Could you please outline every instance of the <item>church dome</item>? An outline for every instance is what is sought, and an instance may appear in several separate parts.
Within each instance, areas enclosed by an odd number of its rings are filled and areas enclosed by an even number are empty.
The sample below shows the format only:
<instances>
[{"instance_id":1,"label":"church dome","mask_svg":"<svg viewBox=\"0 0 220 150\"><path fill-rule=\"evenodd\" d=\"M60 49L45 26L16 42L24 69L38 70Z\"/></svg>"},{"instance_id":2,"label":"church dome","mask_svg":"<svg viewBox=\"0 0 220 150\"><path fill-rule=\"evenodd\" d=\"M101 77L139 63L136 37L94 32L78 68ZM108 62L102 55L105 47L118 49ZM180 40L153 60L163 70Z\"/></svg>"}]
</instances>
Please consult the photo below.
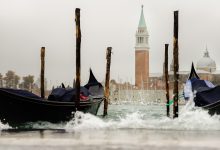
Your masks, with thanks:
<instances>
[{"instance_id":1,"label":"church dome","mask_svg":"<svg viewBox=\"0 0 220 150\"><path fill-rule=\"evenodd\" d=\"M202 57L197 63L197 70L202 70L210 72L216 71L216 64L214 60L210 58L208 50L206 48L206 51L204 53L203 59Z\"/></svg>"}]
</instances>

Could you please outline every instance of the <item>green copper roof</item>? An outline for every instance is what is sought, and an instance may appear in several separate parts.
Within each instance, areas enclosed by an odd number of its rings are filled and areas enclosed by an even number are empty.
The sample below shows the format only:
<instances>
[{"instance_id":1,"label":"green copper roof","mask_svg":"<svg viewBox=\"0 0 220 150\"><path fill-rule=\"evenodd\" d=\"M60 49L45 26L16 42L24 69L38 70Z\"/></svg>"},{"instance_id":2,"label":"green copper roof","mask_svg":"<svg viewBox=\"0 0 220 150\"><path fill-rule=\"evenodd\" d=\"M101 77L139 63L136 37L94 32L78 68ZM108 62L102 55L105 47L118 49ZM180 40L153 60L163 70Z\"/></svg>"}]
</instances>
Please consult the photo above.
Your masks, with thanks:
<instances>
[{"instance_id":1,"label":"green copper roof","mask_svg":"<svg viewBox=\"0 0 220 150\"><path fill-rule=\"evenodd\" d=\"M143 4L142 7L141 14L138 27L146 27L146 25L143 11Z\"/></svg>"}]
</instances>

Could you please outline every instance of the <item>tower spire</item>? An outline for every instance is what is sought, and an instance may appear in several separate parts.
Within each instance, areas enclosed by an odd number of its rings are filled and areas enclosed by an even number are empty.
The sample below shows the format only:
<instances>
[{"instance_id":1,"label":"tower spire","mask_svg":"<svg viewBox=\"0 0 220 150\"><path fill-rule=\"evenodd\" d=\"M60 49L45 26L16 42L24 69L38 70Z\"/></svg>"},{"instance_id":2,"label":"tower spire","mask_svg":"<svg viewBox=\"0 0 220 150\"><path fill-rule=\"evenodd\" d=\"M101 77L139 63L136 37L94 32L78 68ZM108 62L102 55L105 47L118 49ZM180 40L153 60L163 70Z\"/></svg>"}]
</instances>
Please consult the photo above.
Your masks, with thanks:
<instances>
[{"instance_id":1,"label":"tower spire","mask_svg":"<svg viewBox=\"0 0 220 150\"><path fill-rule=\"evenodd\" d=\"M204 53L204 57L209 57L209 54L208 49L206 44L206 49Z\"/></svg>"},{"instance_id":2,"label":"tower spire","mask_svg":"<svg viewBox=\"0 0 220 150\"><path fill-rule=\"evenodd\" d=\"M138 27L141 28L146 28L146 24L144 16L143 9L144 5L140 6L142 7L141 12L141 14Z\"/></svg>"},{"instance_id":3,"label":"tower spire","mask_svg":"<svg viewBox=\"0 0 220 150\"><path fill-rule=\"evenodd\" d=\"M148 41L149 35L147 29L144 15L143 8L144 7L142 4L141 9L141 13L139 22L138 29L136 33L136 50L138 49L142 49L143 51L143 47L145 49L147 49L149 50L149 46Z\"/></svg>"}]
</instances>

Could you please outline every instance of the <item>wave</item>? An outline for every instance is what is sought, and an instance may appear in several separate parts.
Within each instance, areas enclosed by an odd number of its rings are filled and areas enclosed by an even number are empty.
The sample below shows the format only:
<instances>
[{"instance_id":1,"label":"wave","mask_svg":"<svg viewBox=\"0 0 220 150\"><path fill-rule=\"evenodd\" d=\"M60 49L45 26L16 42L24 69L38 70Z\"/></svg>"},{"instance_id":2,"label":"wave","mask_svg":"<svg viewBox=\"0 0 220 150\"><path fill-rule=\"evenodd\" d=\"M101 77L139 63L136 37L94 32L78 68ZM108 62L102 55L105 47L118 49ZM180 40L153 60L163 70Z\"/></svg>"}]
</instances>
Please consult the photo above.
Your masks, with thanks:
<instances>
[{"instance_id":1,"label":"wave","mask_svg":"<svg viewBox=\"0 0 220 150\"><path fill-rule=\"evenodd\" d=\"M104 118L100 115L96 116L88 113L76 112L75 117L70 121L57 124L46 122L27 123L23 128L32 129L60 129L65 130L69 132L76 131L80 132L86 130L86 131L91 130L106 130L129 129L137 129L160 130L220 130L220 115L212 115L214 116L209 115L207 110L200 108L195 107L193 102L189 101L187 104L180 108L179 117L174 119L165 116L166 111L165 109L165 105L148 105L140 103L135 105L131 104L111 105L109 108L109 112L108 116ZM0 130L8 129L12 128L8 124L4 124L0 122ZM102 112L102 109L99 111Z\"/></svg>"},{"instance_id":2,"label":"wave","mask_svg":"<svg viewBox=\"0 0 220 150\"><path fill-rule=\"evenodd\" d=\"M7 124L3 124L0 120L0 131L3 130L11 129L13 127L11 127Z\"/></svg>"},{"instance_id":3,"label":"wave","mask_svg":"<svg viewBox=\"0 0 220 150\"><path fill-rule=\"evenodd\" d=\"M76 117L67 123L64 127L67 131L78 131L100 129L133 129L168 130L220 130L220 116L216 115L210 116L207 111L201 108L196 108L192 102L189 102L181 109L179 117L174 119L167 117L163 115L153 115L157 112L151 113L142 112L138 111L120 116L116 119L111 117L103 119L102 117L98 117L90 114L85 114L81 112L76 112ZM160 107L162 106L157 106Z\"/></svg>"}]
</instances>

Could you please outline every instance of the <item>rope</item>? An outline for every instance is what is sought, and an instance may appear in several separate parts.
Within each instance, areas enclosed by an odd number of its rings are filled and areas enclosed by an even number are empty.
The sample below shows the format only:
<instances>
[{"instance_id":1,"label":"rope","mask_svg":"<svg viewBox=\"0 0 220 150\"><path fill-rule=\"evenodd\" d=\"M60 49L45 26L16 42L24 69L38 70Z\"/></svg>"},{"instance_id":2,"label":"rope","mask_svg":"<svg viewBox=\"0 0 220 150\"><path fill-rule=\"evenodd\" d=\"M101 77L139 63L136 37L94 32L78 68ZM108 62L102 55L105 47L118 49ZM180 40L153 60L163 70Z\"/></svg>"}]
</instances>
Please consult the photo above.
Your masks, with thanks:
<instances>
[{"instance_id":1,"label":"rope","mask_svg":"<svg viewBox=\"0 0 220 150\"><path fill-rule=\"evenodd\" d=\"M168 106L169 106L173 104L174 103L174 99L169 100L169 103L165 105ZM180 98L185 97L183 96L185 95L181 94L177 97Z\"/></svg>"}]
</instances>

